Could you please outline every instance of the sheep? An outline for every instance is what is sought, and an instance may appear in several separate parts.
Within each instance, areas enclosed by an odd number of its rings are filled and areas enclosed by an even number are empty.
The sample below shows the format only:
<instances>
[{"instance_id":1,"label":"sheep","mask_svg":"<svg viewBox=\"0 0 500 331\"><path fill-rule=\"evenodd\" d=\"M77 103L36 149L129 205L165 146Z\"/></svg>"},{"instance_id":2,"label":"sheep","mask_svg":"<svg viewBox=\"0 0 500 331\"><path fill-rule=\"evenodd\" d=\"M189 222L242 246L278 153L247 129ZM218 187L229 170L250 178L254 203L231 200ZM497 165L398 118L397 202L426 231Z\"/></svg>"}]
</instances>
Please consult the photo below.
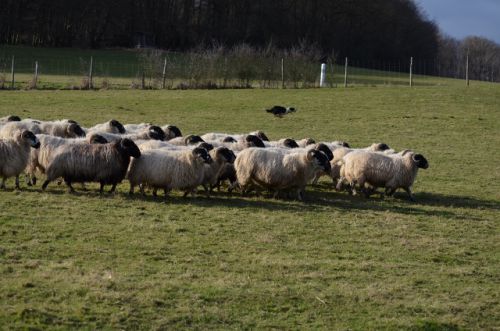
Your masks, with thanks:
<instances>
[{"instance_id":1,"label":"sheep","mask_svg":"<svg viewBox=\"0 0 500 331\"><path fill-rule=\"evenodd\" d=\"M390 154L394 153L394 150L390 148L387 144L383 143L375 143L365 148L357 149L346 147L339 147L333 150L333 158L330 163L331 163L331 173L329 174L332 179L334 185L337 185L340 174L340 170L341 164L338 163L344 156L354 151L363 151L382 152L386 154Z\"/></svg>"},{"instance_id":2,"label":"sheep","mask_svg":"<svg viewBox=\"0 0 500 331\"><path fill-rule=\"evenodd\" d=\"M150 127L137 132L124 134L106 133L108 132L91 131L100 135L109 141L116 141L121 139L126 138L133 140L150 140L148 139L157 140L162 140L165 138L165 134L161 128L157 126L150 126Z\"/></svg>"},{"instance_id":3,"label":"sheep","mask_svg":"<svg viewBox=\"0 0 500 331\"><path fill-rule=\"evenodd\" d=\"M85 137L86 133L80 126L79 124L72 120L60 120L58 121L44 121L39 124L40 133L59 137L68 138Z\"/></svg>"},{"instance_id":4,"label":"sheep","mask_svg":"<svg viewBox=\"0 0 500 331\"><path fill-rule=\"evenodd\" d=\"M141 123L139 124L125 124L124 126L125 132L130 133L136 132L139 131L143 131L143 130L148 128L154 124L148 123Z\"/></svg>"},{"instance_id":5,"label":"sheep","mask_svg":"<svg viewBox=\"0 0 500 331\"><path fill-rule=\"evenodd\" d=\"M87 129L87 132L101 132L118 134L122 134L126 133L126 131L124 127L119 121L113 119L109 121L104 123L98 124L92 127Z\"/></svg>"},{"instance_id":6,"label":"sheep","mask_svg":"<svg viewBox=\"0 0 500 331\"><path fill-rule=\"evenodd\" d=\"M295 140L291 138L284 138L277 141L268 141L264 142L264 145L267 147L277 147L294 148L298 148L299 146Z\"/></svg>"},{"instance_id":7,"label":"sheep","mask_svg":"<svg viewBox=\"0 0 500 331\"><path fill-rule=\"evenodd\" d=\"M213 160L213 162L204 166L204 175L203 179L202 184L208 196L218 182L219 176L221 171L226 164L232 164L236 158L235 154L229 149L225 147L218 147L208 152Z\"/></svg>"},{"instance_id":8,"label":"sheep","mask_svg":"<svg viewBox=\"0 0 500 331\"><path fill-rule=\"evenodd\" d=\"M305 138L298 141L297 142L298 146L303 148L309 145L315 144L316 143L314 139L310 138Z\"/></svg>"},{"instance_id":9,"label":"sheep","mask_svg":"<svg viewBox=\"0 0 500 331\"><path fill-rule=\"evenodd\" d=\"M169 143L175 145L181 146L184 145L184 146L193 145L198 143L205 142L200 136L196 135L187 135L189 136L181 137L183 136L178 137L168 140Z\"/></svg>"},{"instance_id":10,"label":"sheep","mask_svg":"<svg viewBox=\"0 0 500 331\"><path fill-rule=\"evenodd\" d=\"M263 132L259 130L255 131L254 131L247 134L238 134L216 133L207 133L201 136L202 139L206 141L229 142L234 142L242 140L244 140L246 136L250 135L259 137L262 141L269 141L267 135ZM223 141L226 140L228 141Z\"/></svg>"},{"instance_id":11,"label":"sheep","mask_svg":"<svg viewBox=\"0 0 500 331\"><path fill-rule=\"evenodd\" d=\"M193 192L197 186L201 184L204 178L204 165L212 163L212 159L205 149L197 147L192 150L176 151L151 150L143 152L141 159L135 159L131 162L129 171L127 177L130 183L130 189L129 194L133 194L135 186L141 185L141 193L144 194L143 187L148 186L154 189L153 194L156 195L156 189L163 187L166 199L171 190L175 189L184 191L184 197Z\"/></svg>"},{"instance_id":12,"label":"sheep","mask_svg":"<svg viewBox=\"0 0 500 331\"><path fill-rule=\"evenodd\" d=\"M62 177L71 192L74 192L71 182L99 182L101 187L99 191L102 195L105 184L111 184L112 186L110 193L114 192L117 184L121 182L125 176L130 162L130 157L137 159L141 157L141 152L135 143L127 138L105 144L80 144L64 145L59 147L55 150L52 158L46 170L47 178L42 186L42 190L45 190L48 184L57 178Z\"/></svg>"},{"instance_id":13,"label":"sheep","mask_svg":"<svg viewBox=\"0 0 500 331\"><path fill-rule=\"evenodd\" d=\"M20 189L19 182L19 174L25 169L29 159L30 153L30 146L36 149L40 147L40 143L35 135L31 131L25 130L24 131L20 131L15 135L13 139L0 139L0 176L2 177L2 181L0 185L0 189L5 189L5 182L7 178L15 176L15 185L16 189Z\"/></svg>"},{"instance_id":14,"label":"sheep","mask_svg":"<svg viewBox=\"0 0 500 331\"><path fill-rule=\"evenodd\" d=\"M165 125L160 128L164 131L165 135L165 140L167 140L167 141L177 137L182 137L182 133L180 129L176 126L172 125Z\"/></svg>"},{"instance_id":15,"label":"sheep","mask_svg":"<svg viewBox=\"0 0 500 331\"><path fill-rule=\"evenodd\" d=\"M340 172L341 178L336 186L341 186L342 182L345 180L353 190L357 184L363 191L367 197L373 192L365 188L365 183L374 188L381 187L385 187L385 194L390 196L399 188L403 188L407 193L411 201L415 201L411 189L417 174L419 168L426 169L430 166L425 157L410 150L407 150L400 153L387 155L379 153L364 151L358 151L350 153L343 158Z\"/></svg>"},{"instance_id":16,"label":"sheep","mask_svg":"<svg viewBox=\"0 0 500 331\"><path fill-rule=\"evenodd\" d=\"M322 152L316 150L302 151L295 153L290 153L284 154L276 150L272 150L254 148L250 148L240 152L236 158L234 165L236 170L237 181L244 195L252 186L256 185L275 190L275 198L279 191L285 189L296 189L298 199L303 200L305 188L306 184L310 181L316 172L321 169L327 172L330 170L330 164L326 155Z\"/></svg>"},{"instance_id":17,"label":"sheep","mask_svg":"<svg viewBox=\"0 0 500 331\"><path fill-rule=\"evenodd\" d=\"M235 143L222 143L222 146L226 147L230 149L235 152L238 152L251 147L257 147L264 148L266 147L262 139L255 135L246 135L239 140ZM218 146L215 144L214 142L214 146Z\"/></svg>"},{"instance_id":18,"label":"sheep","mask_svg":"<svg viewBox=\"0 0 500 331\"><path fill-rule=\"evenodd\" d=\"M35 150L31 150L28 164L26 168L27 182L29 186L36 185L37 180L36 173L37 169L40 173L44 173L51 159L52 154L56 148L63 145L78 144L104 144L109 142L105 138L97 134L90 134L85 138L79 138L69 139L43 134L35 135L40 142L40 148Z\"/></svg>"},{"instance_id":19,"label":"sheep","mask_svg":"<svg viewBox=\"0 0 500 331\"><path fill-rule=\"evenodd\" d=\"M26 131L24 130L30 131L34 134L38 134L41 133L40 126L41 122L39 121L28 119L20 121L10 121L6 123L0 127L0 138L4 138L8 139L14 137L18 134L18 131Z\"/></svg>"},{"instance_id":20,"label":"sheep","mask_svg":"<svg viewBox=\"0 0 500 331\"><path fill-rule=\"evenodd\" d=\"M8 122L19 121L21 121L21 118L19 116L13 115L10 115L0 118L0 124L4 124Z\"/></svg>"},{"instance_id":21,"label":"sheep","mask_svg":"<svg viewBox=\"0 0 500 331\"><path fill-rule=\"evenodd\" d=\"M204 148L208 151L212 150L215 147L211 144L204 142L197 144L185 146L174 145L168 142L156 140L137 140L136 143L142 152L143 151L155 149L176 150L181 150L192 149L198 147Z\"/></svg>"}]
</instances>

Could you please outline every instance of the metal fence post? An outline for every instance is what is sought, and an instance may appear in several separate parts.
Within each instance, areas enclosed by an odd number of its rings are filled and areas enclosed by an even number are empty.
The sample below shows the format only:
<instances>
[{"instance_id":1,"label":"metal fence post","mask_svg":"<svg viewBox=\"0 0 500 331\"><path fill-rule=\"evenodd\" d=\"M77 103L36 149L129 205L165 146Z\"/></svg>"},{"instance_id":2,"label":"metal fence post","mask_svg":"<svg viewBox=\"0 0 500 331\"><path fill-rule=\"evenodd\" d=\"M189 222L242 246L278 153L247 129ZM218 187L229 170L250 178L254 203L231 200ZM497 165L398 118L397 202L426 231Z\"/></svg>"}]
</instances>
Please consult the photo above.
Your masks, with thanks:
<instances>
[{"instance_id":1,"label":"metal fence post","mask_svg":"<svg viewBox=\"0 0 500 331\"><path fill-rule=\"evenodd\" d=\"M347 87L348 71L348 59L346 56L345 61L345 65L344 82L344 87Z\"/></svg>"},{"instance_id":2,"label":"metal fence post","mask_svg":"<svg viewBox=\"0 0 500 331\"><path fill-rule=\"evenodd\" d=\"M15 57L13 54L12 58L11 67L11 89L14 89L15 79Z\"/></svg>"},{"instance_id":3,"label":"metal fence post","mask_svg":"<svg viewBox=\"0 0 500 331\"><path fill-rule=\"evenodd\" d=\"M167 59L165 56L163 69L162 76L162 89L165 89L166 73L167 63Z\"/></svg>"},{"instance_id":4,"label":"metal fence post","mask_svg":"<svg viewBox=\"0 0 500 331\"><path fill-rule=\"evenodd\" d=\"M411 88L413 85L413 57L411 57L410 60L409 77L409 84Z\"/></svg>"},{"instance_id":5,"label":"metal fence post","mask_svg":"<svg viewBox=\"0 0 500 331\"><path fill-rule=\"evenodd\" d=\"M88 79L89 79L88 85L89 89L93 89L93 58L91 55L90 62L89 75Z\"/></svg>"},{"instance_id":6,"label":"metal fence post","mask_svg":"<svg viewBox=\"0 0 500 331\"><path fill-rule=\"evenodd\" d=\"M284 58L282 58L281 61L281 87L283 90L285 86L284 73Z\"/></svg>"}]
</instances>

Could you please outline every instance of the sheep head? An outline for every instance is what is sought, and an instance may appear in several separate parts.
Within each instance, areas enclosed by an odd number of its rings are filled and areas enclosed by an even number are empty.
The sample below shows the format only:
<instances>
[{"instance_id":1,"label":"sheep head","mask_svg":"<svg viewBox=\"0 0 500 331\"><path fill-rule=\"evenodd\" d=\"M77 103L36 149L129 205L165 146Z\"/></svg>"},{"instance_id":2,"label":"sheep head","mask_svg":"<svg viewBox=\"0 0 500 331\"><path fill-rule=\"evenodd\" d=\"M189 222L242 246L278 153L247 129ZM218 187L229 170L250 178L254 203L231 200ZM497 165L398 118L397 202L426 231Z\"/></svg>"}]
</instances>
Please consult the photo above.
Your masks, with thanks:
<instances>
[{"instance_id":1,"label":"sheep head","mask_svg":"<svg viewBox=\"0 0 500 331\"><path fill-rule=\"evenodd\" d=\"M307 159L308 161L313 163L315 167L320 168L324 171L328 173L331 171L331 166L327 156L322 151L314 150L309 150L307 154Z\"/></svg>"},{"instance_id":2,"label":"sheep head","mask_svg":"<svg viewBox=\"0 0 500 331\"><path fill-rule=\"evenodd\" d=\"M204 142L203 142L201 143L196 147L198 147L203 148L207 150L208 151L210 151L214 149L214 146L212 144Z\"/></svg>"},{"instance_id":3,"label":"sheep head","mask_svg":"<svg viewBox=\"0 0 500 331\"><path fill-rule=\"evenodd\" d=\"M254 135L248 135L245 137L245 141L249 147L258 147L265 148L265 146L262 140L258 137Z\"/></svg>"},{"instance_id":4,"label":"sheep head","mask_svg":"<svg viewBox=\"0 0 500 331\"><path fill-rule=\"evenodd\" d=\"M192 150L192 152L193 156L202 163L206 163L209 164L213 162L212 158L211 158L206 149L198 147L197 147Z\"/></svg>"},{"instance_id":5,"label":"sheep head","mask_svg":"<svg viewBox=\"0 0 500 331\"><path fill-rule=\"evenodd\" d=\"M172 139L176 137L181 137L182 135L181 131L180 130L177 126L172 125L168 125L164 131L166 135L168 138L167 140Z\"/></svg>"},{"instance_id":6,"label":"sheep head","mask_svg":"<svg viewBox=\"0 0 500 331\"><path fill-rule=\"evenodd\" d=\"M287 138L283 140L283 145L288 148L297 148L299 147L297 143L294 139L288 138Z\"/></svg>"},{"instance_id":7,"label":"sheep head","mask_svg":"<svg viewBox=\"0 0 500 331\"><path fill-rule=\"evenodd\" d=\"M148 129L148 137L154 140L158 140L163 141L165 138L165 132L159 127L154 125L150 125Z\"/></svg>"},{"instance_id":8,"label":"sheep head","mask_svg":"<svg viewBox=\"0 0 500 331\"><path fill-rule=\"evenodd\" d=\"M412 159L417 166L418 167L423 169L427 169L429 166L427 159L421 154L414 154L413 156L412 154Z\"/></svg>"},{"instance_id":9,"label":"sheep head","mask_svg":"<svg viewBox=\"0 0 500 331\"><path fill-rule=\"evenodd\" d=\"M200 136L196 135L189 135L185 137L184 140L185 145L193 145L193 144L205 142Z\"/></svg>"},{"instance_id":10,"label":"sheep head","mask_svg":"<svg viewBox=\"0 0 500 331\"><path fill-rule=\"evenodd\" d=\"M109 121L110 126L111 126L117 129L120 134L124 134L126 131L123 125L118 121L114 119L113 119Z\"/></svg>"},{"instance_id":11,"label":"sheep head","mask_svg":"<svg viewBox=\"0 0 500 331\"><path fill-rule=\"evenodd\" d=\"M104 144L108 143L108 140L102 136L98 134L92 134L89 138L88 140L90 144Z\"/></svg>"},{"instance_id":12,"label":"sheep head","mask_svg":"<svg viewBox=\"0 0 500 331\"><path fill-rule=\"evenodd\" d=\"M225 159L226 162L230 163L234 163L236 157L233 151L225 147L219 147L216 152L216 156L217 158L221 157Z\"/></svg>"},{"instance_id":13,"label":"sheep head","mask_svg":"<svg viewBox=\"0 0 500 331\"><path fill-rule=\"evenodd\" d=\"M236 143L237 141L237 140L230 136L228 136L223 139L223 143Z\"/></svg>"},{"instance_id":14,"label":"sheep head","mask_svg":"<svg viewBox=\"0 0 500 331\"><path fill-rule=\"evenodd\" d=\"M69 124L67 127L67 132L68 136L73 137L85 137L86 135L85 131L76 123L73 123L69 122Z\"/></svg>"},{"instance_id":15,"label":"sheep head","mask_svg":"<svg viewBox=\"0 0 500 331\"><path fill-rule=\"evenodd\" d=\"M314 149L318 151L320 151L324 153L327 157L329 161L333 160L333 154L330 148L326 145L322 143L319 143Z\"/></svg>"},{"instance_id":16,"label":"sheep head","mask_svg":"<svg viewBox=\"0 0 500 331\"><path fill-rule=\"evenodd\" d=\"M138 147L131 139L126 138L118 141L119 146L121 150L125 152L126 155L136 158L138 158L142 155Z\"/></svg>"},{"instance_id":17,"label":"sheep head","mask_svg":"<svg viewBox=\"0 0 500 331\"><path fill-rule=\"evenodd\" d=\"M38 139L32 132L28 130L24 130L21 134L21 136L22 140L27 141L30 145L32 147L36 149L37 149L40 147L40 143Z\"/></svg>"}]
</instances>

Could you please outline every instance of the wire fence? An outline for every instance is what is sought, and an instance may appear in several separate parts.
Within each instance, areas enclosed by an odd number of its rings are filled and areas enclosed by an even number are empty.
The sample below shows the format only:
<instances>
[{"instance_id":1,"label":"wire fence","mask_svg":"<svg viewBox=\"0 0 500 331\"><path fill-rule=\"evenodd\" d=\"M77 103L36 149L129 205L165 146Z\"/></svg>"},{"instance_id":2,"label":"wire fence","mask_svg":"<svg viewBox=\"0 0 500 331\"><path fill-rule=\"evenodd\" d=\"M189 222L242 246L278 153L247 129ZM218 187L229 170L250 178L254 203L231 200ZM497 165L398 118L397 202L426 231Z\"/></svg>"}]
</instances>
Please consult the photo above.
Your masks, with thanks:
<instances>
[{"instance_id":1,"label":"wire fence","mask_svg":"<svg viewBox=\"0 0 500 331\"><path fill-rule=\"evenodd\" d=\"M299 56L278 57L274 56L255 56L255 54L236 54L227 55L215 53L180 53L157 51L131 53L127 56L96 55L90 56L61 56L0 53L0 89L152 89L279 88L312 88L320 86L320 73L321 61L326 63L325 87L375 86L428 86L457 84L458 79L462 80L466 78L467 65L454 71L446 70L436 60L408 59L404 61L367 61L352 59L333 60L328 58L323 61L312 60ZM494 70L491 66L491 80L493 81Z\"/></svg>"}]
</instances>

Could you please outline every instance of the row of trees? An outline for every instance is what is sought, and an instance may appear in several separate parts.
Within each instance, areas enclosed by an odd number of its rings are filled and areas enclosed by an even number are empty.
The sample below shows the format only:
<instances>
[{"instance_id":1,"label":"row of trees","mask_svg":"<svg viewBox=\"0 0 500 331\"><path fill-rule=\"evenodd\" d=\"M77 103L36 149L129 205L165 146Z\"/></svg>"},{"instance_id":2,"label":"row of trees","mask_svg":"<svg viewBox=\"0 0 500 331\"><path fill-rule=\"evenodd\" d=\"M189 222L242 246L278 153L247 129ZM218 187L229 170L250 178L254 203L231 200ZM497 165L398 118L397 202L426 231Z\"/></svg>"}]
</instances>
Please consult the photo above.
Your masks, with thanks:
<instances>
[{"instance_id":1,"label":"row of trees","mask_svg":"<svg viewBox=\"0 0 500 331\"><path fill-rule=\"evenodd\" d=\"M86 47L132 47L140 44L174 50L186 50L200 45L216 43L228 46L243 43L256 47L263 47L271 43L280 48L289 48L301 42L315 43L329 55L334 49L339 56L390 60L410 57L434 58L438 51L438 30L435 24L425 18L413 0L195 0L71 0L3 0L0 9L0 43L17 44L28 44L33 46Z\"/></svg>"},{"instance_id":2,"label":"row of trees","mask_svg":"<svg viewBox=\"0 0 500 331\"><path fill-rule=\"evenodd\" d=\"M481 37L473 36L460 40L447 36L441 36L439 40L439 45L437 74L444 76L460 78L465 76L467 57L469 58L469 79L488 81L500 82L500 45L490 40Z\"/></svg>"}]
</instances>

